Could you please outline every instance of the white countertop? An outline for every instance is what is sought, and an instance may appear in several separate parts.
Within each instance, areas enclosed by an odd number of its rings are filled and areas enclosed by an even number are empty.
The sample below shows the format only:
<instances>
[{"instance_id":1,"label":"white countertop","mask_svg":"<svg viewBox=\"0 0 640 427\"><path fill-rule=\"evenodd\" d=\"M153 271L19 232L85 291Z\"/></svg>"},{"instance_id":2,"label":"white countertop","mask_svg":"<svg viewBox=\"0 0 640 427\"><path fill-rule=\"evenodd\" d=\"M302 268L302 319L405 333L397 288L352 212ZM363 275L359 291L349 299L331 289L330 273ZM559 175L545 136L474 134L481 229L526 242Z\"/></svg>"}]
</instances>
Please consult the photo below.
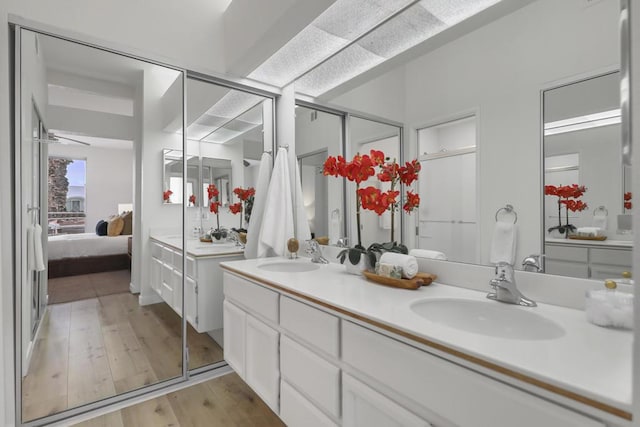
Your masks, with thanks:
<instances>
[{"instance_id":1,"label":"white countertop","mask_svg":"<svg viewBox=\"0 0 640 427\"><path fill-rule=\"evenodd\" d=\"M196 238L187 238L186 242L187 250L187 254L193 257L214 257L234 255L238 255L243 254L244 251L233 242L213 243L202 242ZM154 235L149 238L160 243L171 247L177 250L182 250L182 236L178 235Z\"/></svg>"},{"instance_id":2,"label":"white countertop","mask_svg":"<svg viewBox=\"0 0 640 427\"><path fill-rule=\"evenodd\" d=\"M584 246L607 247L611 247L623 249L632 248L633 246L633 241L621 240L616 240L608 239L603 241L593 240L566 239L564 238L554 238L548 237L544 239L546 244L556 244L576 246Z\"/></svg>"},{"instance_id":3,"label":"white countertop","mask_svg":"<svg viewBox=\"0 0 640 427\"><path fill-rule=\"evenodd\" d=\"M505 306L513 310L528 310L553 320L567 332L562 337L543 341L532 341L494 337L467 332L430 321L414 313L410 308L411 303L424 299L451 298L486 301L486 293L437 283L414 291L386 287L369 282L363 277L346 274L344 265L336 264L321 265L319 270L304 273L288 273L268 271L258 268L260 264L278 261L272 258L227 262L220 264L237 273L254 277L338 308L478 358L627 412L631 412L632 398L632 346L633 334L629 331L602 328L588 323L583 311L545 304L532 308ZM307 258L289 262L310 262Z\"/></svg>"}]
</instances>

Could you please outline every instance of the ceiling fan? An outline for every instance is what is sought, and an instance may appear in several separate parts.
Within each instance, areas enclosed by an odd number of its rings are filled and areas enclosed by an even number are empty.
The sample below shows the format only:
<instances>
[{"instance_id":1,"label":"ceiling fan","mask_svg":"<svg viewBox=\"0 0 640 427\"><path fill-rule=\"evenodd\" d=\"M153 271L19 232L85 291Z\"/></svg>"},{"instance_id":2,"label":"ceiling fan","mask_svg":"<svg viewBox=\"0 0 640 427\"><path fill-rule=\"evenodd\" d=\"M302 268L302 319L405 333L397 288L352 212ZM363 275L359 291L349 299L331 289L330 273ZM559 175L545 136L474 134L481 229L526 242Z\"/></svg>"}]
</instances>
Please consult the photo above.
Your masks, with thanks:
<instances>
[{"instance_id":1,"label":"ceiling fan","mask_svg":"<svg viewBox=\"0 0 640 427\"><path fill-rule=\"evenodd\" d=\"M60 136L51 132L47 134L47 138L34 138L34 142L49 144L70 144L68 142L81 144L86 146L90 146L92 144L72 138Z\"/></svg>"}]
</instances>

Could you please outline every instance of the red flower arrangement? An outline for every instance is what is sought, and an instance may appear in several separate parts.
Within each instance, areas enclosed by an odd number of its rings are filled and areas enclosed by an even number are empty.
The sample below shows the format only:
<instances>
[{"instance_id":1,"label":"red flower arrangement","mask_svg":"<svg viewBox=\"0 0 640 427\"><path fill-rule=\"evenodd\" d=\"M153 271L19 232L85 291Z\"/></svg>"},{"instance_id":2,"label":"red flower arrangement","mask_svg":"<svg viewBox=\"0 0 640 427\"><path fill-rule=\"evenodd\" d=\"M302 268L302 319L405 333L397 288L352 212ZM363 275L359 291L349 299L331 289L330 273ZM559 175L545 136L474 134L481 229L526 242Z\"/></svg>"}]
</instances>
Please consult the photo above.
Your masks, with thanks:
<instances>
[{"instance_id":1,"label":"red flower arrangement","mask_svg":"<svg viewBox=\"0 0 640 427\"><path fill-rule=\"evenodd\" d=\"M217 227L216 231L220 231L219 214L219 208L222 204L219 200L219 191L215 184L210 184L207 188L207 192L208 196L210 212L215 214L216 216Z\"/></svg>"},{"instance_id":2,"label":"red flower arrangement","mask_svg":"<svg viewBox=\"0 0 640 427\"><path fill-rule=\"evenodd\" d=\"M628 210L632 209L633 205L632 204L632 192L625 192L624 195L624 209Z\"/></svg>"},{"instance_id":3,"label":"red flower arrangement","mask_svg":"<svg viewBox=\"0 0 640 427\"><path fill-rule=\"evenodd\" d=\"M189 203L193 206L195 206L196 200L196 196L197 195L194 194L190 195L188 201L189 199Z\"/></svg>"},{"instance_id":4,"label":"red flower arrangement","mask_svg":"<svg viewBox=\"0 0 640 427\"><path fill-rule=\"evenodd\" d=\"M544 188L545 195L555 196L558 197L558 217L559 225L548 229L549 233L550 232L556 229L567 238L570 231L576 231L576 226L569 224L568 213L569 211L576 212L582 211L588 208L587 204L578 199L583 196L587 189L585 186L580 186L576 184L569 185L561 186L546 185ZM566 225L562 226L561 215L561 209L563 205L565 206L566 220Z\"/></svg>"},{"instance_id":5,"label":"red flower arrangement","mask_svg":"<svg viewBox=\"0 0 640 427\"><path fill-rule=\"evenodd\" d=\"M240 202L230 205L229 208L230 212L234 215L240 213L240 227L237 231L247 231L242 227L243 221L243 217L242 213L244 208L247 223L248 222L251 208L255 194L255 189L252 187L245 189L238 187L233 190L233 192L240 200Z\"/></svg>"},{"instance_id":6,"label":"red flower arrangement","mask_svg":"<svg viewBox=\"0 0 640 427\"><path fill-rule=\"evenodd\" d=\"M163 192L163 199L165 203L170 203L170 196L174 193L170 190L167 190Z\"/></svg>"}]
</instances>

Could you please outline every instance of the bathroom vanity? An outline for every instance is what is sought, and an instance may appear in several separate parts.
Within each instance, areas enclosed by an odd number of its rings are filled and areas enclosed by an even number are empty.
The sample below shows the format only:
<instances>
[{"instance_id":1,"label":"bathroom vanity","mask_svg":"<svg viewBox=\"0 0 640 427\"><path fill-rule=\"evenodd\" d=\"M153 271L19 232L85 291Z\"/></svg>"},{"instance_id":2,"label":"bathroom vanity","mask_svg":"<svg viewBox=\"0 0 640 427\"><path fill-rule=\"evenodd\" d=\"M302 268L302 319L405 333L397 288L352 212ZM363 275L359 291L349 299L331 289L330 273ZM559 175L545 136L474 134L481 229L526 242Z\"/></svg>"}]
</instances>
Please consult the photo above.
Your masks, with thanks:
<instances>
[{"instance_id":1,"label":"bathroom vanity","mask_svg":"<svg viewBox=\"0 0 640 427\"><path fill-rule=\"evenodd\" d=\"M584 427L629 425L631 409L631 332L603 329L587 323L583 311L543 304L530 309L489 301L482 292L437 283L414 292L373 285L361 277L345 274L343 265L315 265L306 260L266 259L224 263L224 336L225 360L288 425L323 426L401 425L406 426L566 426ZM485 312L487 322L473 321L473 310Z\"/></svg>"},{"instance_id":2,"label":"bathroom vanity","mask_svg":"<svg viewBox=\"0 0 640 427\"><path fill-rule=\"evenodd\" d=\"M187 239L187 249L185 253L186 263L186 271L184 283L184 294L182 290L183 263L181 237L167 236L155 236L150 239L151 251L151 287L178 315L182 316L183 294L184 302L185 317L198 333L207 332L222 346L222 330L223 326L222 303L223 299L221 262L243 259L243 251L232 242L227 242L219 244L203 243L196 239Z\"/></svg>"},{"instance_id":3,"label":"bathroom vanity","mask_svg":"<svg viewBox=\"0 0 640 427\"><path fill-rule=\"evenodd\" d=\"M545 272L551 274L574 277L595 279L599 280L610 278L621 277L623 272L632 270L632 256L633 246L632 241L609 240L599 241L552 238L545 238Z\"/></svg>"}]
</instances>

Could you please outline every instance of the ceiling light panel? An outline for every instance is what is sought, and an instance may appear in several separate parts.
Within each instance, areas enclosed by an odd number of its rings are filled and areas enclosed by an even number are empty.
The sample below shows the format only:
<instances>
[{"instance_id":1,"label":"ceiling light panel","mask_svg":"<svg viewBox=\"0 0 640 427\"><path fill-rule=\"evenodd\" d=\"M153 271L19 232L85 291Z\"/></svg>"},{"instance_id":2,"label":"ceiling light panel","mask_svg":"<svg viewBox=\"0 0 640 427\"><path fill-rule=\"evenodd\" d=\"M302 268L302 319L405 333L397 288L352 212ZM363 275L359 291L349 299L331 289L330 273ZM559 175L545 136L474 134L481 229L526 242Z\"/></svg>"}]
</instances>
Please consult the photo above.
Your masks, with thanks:
<instances>
[{"instance_id":1,"label":"ceiling light panel","mask_svg":"<svg viewBox=\"0 0 640 427\"><path fill-rule=\"evenodd\" d=\"M300 78L296 82L296 91L311 96L316 97L344 83L387 60L423 42L453 25L500 1L501 0L423 0L383 24L365 36Z\"/></svg>"},{"instance_id":2,"label":"ceiling light panel","mask_svg":"<svg viewBox=\"0 0 640 427\"><path fill-rule=\"evenodd\" d=\"M497 4L501 0L422 0L419 4L425 9L431 13L441 21L450 26L454 25L469 17L474 15L491 6Z\"/></svg>"},{"instance_id":3,"label":"ceiling light panel","mask_svg":"<svg viewBox=\"0 0 640 427\"><path fill-rule=\"evenodd\" d=\"M291 82L329 57L344 48L351 42L361 36L399 10L415 0L337 0L324 12L248 76L253 79L281 87Z\"/></svg>"},{"instance_id":4,"label":"ceiling light panel","mask_svg":"<svg viewBox=\"0 0 640 427\"><path fill-rule=\"evenodd\" d=\"M413 0L338 0L315 20L312 24L315 27L328 33L346 40L352 41L376 26L397 11L408 5Z\"/></svg>"},{"instance_id":5,"label":"ceiling light panel","mask_svg":"<svg viewBox=\"0 0 640 427\"><path fill-rule=\"evenodd\" d=\"M377 55L388 59L418 44L448 27L447 25L422 7L418 5L416 5L390 20L357 42L359 45Z\"/></svg>"},{"instance_id":6,"label":"ceiling light panel","mask_svg":"<svg viewBox=\"0 0 640 427\"><path fill-rule=\"evenodd\" d=\"M303 93L315 97L383 62L386 59L375 54L357 44L353 44L296 81L295 86L297 92Z\"/></svg>"}]
</instances>

